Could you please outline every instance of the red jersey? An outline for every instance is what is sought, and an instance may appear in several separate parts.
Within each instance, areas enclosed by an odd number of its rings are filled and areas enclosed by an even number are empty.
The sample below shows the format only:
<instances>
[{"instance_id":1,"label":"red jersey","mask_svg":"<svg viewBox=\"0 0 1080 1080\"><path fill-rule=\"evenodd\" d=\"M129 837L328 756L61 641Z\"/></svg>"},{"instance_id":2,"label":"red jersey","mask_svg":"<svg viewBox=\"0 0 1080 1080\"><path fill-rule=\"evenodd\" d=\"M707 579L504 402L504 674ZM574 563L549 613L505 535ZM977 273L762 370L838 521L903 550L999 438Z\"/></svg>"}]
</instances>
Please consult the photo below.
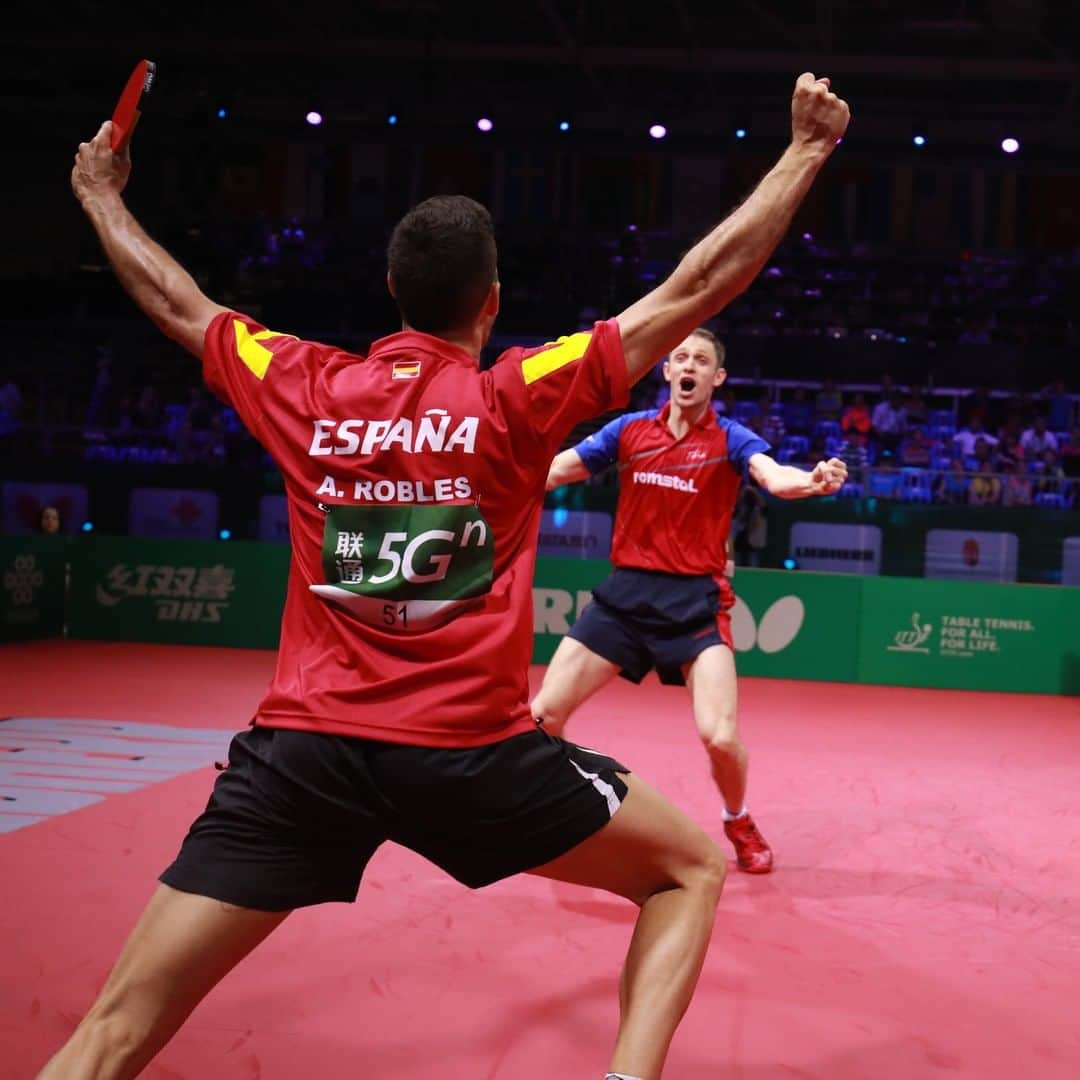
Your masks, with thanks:
<instances>
[{"instance_id":1,"label":"red jersey","mask_svg":"<svg viewBox=\"0 0 1080 1080\"><path fill-rule=\"evenodd\" d=\"M735 601L725 574L728 535L739 486L753 454L770 452L769 444L750 430L726 418L717 418L711 408L679 439L669 429L670 402L660 409L629 413L615 419L574 447L589 472L595 474L615 464L620 472L620 486L610 560L614 566L692 575L711 575L720 585L725 609Z\"/></svg>"},{"instance_id":2,"label":"red jersey","mask_svg":"<svg viewBox=\"0 0 1080 1080\"><path fill-rule=\"evenodd\" d=\"M511 348L485 373L466 350L429 335L407 331L376 341L366 359L329 346L278 334L239 314L221 313L209 326L204 341L204 372L208 385L230 404L282 469L287 493L292 554L276 672L253 722L266 726L319 731L422 746L465 747L493 742L534 728L528 705L527 670L532 650L532 582L542 500L550 461L576 423L627 401L628 379L618 326L613 320L537 349Z\"/></svg>"}]
</instances>

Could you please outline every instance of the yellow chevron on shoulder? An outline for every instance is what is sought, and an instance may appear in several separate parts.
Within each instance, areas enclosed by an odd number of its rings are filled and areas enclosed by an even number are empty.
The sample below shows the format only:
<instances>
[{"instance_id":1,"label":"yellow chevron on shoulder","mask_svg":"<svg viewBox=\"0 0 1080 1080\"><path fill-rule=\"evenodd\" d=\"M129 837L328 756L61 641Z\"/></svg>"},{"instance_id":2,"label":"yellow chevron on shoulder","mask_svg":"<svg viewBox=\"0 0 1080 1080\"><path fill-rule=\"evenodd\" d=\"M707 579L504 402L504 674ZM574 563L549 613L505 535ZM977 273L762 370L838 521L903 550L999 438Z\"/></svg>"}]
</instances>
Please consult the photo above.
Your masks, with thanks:
<instances>
[{"instance_id":1,"label":"yellow chevron on shoulder","mask_svg":"<svg viewBox=\"0 0 1080 1080\"><path fill-rule=\"evenodd\" d=\"M549 375L567 365L580 359L587 351L593 332L580 332L569 336L559 338L552 347L528 357L522 363L522 371L525 383L530 384Z\"/></svg>"},{"instance_id":2,"label":"yellow chevron on shoulder","mask_svg":"<svg viewBox=\"0 0 1080 1080\"><path fill-rule=\"evenodd\" d=\"M233 325L236 341L237 354L246 367L261 381L264 377L273 357L273 352L259 342L274 338L293 338L294 335L281 334L270 330L262 330L252 334L244 322L234 318Z\"/></svg>"}]
</instances>

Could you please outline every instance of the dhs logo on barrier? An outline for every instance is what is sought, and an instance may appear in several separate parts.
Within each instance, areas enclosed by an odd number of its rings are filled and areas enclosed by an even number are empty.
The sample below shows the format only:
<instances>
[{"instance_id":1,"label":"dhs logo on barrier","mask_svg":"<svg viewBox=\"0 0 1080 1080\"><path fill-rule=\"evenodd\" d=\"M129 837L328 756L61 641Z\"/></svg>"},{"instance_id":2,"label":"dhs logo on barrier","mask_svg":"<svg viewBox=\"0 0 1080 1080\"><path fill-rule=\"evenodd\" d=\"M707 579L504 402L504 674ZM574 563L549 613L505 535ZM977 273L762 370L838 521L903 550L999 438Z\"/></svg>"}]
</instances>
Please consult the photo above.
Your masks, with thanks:
<instances>
[{"instance_id":1,"label":"dhs logo on barrier","mask_svg":"<svg viewBox=\"0 0 1080 1080\"><path fill-rule=\"evenodd\" d=\"M117 563L107 573L104 581L95 586L95 597L100 607L113 608L132 600L147 600L155 606L157 621L188 623L220 623L229 605L228 600L235 587L235 569L220 564L204 567Z\"/></svg>"}]
</instances>

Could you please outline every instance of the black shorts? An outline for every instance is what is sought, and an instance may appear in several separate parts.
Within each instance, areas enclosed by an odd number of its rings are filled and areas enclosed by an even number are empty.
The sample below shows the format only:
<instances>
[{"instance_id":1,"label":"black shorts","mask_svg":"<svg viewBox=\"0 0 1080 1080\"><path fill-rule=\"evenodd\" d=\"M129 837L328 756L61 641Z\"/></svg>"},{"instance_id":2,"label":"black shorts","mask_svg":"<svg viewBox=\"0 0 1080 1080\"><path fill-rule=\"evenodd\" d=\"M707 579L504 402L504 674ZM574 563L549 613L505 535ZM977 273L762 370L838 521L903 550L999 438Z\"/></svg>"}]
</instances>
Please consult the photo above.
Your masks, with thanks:
<instances>
[{"instance_id":1,"label":"black shorts","mask_svg":"<svg viewBox=\"0 0 1080 1080\"><path fill-rule=\"evenodd\" d=\"M174 862L159 877L173 888L253 909L277 912L330 901L353 902L366 864L383 841L392 840L426 857L466 886L478 888L558 858L606 824L619 807L628 789L618 774L629 771L615 760L535 730L481 747L457 749L426 748L291 730L252 727L232 738L228 766L220 772L207 807L191 827Z\"/></svg>"},{"instance_id":2,"label":"black shorts","mask_svg":"<svg viewBox=\"0 0 1080 1080\"><path fill-rule=\"evenodd\" d=\"M610 576L593 590L593 601L587 605L569 631L570 636L601 657L619 666L621 676L637 684L654 667L662 684L685 685L682 667L695 659L703 650L717 644L733 648L729 614L722 609L718 583L707 575L682 575L617 567Z\"/></svg>"}]
</instances>

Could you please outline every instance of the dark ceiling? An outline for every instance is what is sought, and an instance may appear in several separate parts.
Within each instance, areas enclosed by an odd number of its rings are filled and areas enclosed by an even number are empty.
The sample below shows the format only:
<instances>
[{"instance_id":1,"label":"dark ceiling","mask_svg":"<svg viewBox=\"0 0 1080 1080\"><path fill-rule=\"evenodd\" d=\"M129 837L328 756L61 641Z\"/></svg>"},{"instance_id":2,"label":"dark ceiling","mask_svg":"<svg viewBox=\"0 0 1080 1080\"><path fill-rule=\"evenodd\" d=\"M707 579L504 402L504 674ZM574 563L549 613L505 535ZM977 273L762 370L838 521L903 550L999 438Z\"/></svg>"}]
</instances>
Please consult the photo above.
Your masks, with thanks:
<instances>
[{"instance_id":1,"label":"dark ceiling","mask_svg":"<svg viewBox=\"0 0 1080 1080\"><path fill-rule=\"evenodd\" d=\"M712 139L739 121L771 137L783 132L791 82L802 69L829 74L854 111L853 133L870 145L906 137L913 125L924 126L938 143L981 144L1013 131L1047 153L1071 156L1080 150L1080 4L1066 0L806 0L799 4L765 0L657 0L651 4L590 0L534 0L530 2L403 0L318 4L264 0L250 10L221 2L125 5L99 0L9 0L1 85L4 112L31 116L34 128L43 133L102 116L135 60L146 55L160 64L154 110L176 119L191 118L222 103L262 131L294 120L299 108L318 103L343 132L383 123L389 110L423 130L451 128L480 108L498 116L501 131L549 130L553 115L572 115L578 131L612 134L658 118L669 124L673 137Z\"/></svg>"}]
</instances>

